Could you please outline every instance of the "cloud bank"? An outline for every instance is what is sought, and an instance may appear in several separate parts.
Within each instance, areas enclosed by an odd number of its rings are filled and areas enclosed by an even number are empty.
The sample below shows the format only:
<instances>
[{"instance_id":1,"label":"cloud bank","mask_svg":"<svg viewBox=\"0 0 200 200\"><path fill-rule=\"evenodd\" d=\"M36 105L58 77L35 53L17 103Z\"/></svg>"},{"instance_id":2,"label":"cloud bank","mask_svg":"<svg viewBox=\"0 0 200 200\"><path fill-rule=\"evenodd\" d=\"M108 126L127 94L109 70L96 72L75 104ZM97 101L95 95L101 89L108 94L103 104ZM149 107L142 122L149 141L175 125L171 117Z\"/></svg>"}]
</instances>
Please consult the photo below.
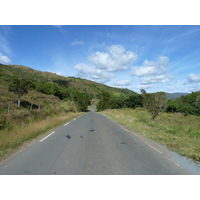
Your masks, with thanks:
<instances>
[{"instance_id":1,"label":"cloud bank","mask_svg":"<svg viewBox=\"0 0 200 200\"><path fill-rule=\"evenodd\" d=\"M167 72L168 72L169 62L169 58L164 56L160 56L157 61L152 61L146 60L144 61L142 66L135 66L131 68L131 75L139 77L141 80L141 84L137 86L139 87L137 88L149 88L154 86L154 84L159 83L165 83L171 80L172 77L169 76Z\"/></svg>"},{"instance_id":2,"label":"cloud bank","mask_svg":"<svg viewBox=\"0 0 200 200\"><path fill-rule=\"evenodd\" d=\"M107 52L100 52L98 51L89 57L89 59L96 68L103 69L110 72L116 72L121 71L127 69L130 64L134 62L137 58L137 56L134 52L130 51L126 51L123 46L117 45L113 45L107 48Z\"/></svg>"},{"instance_id":3,"label":"cloud bank","mask_svg":"<svg viewBox=\"0 0 200 200\"><path fill-rule=\"evenodd\" d=\"M99 69L94 66L89 66L81 63L77 65L76 64L75 68L77 72L77 75L81 77L87 78L94 81L102 83L104 83L108 81L115 76L113 74L108 72L101 69Z\"/></svg>"},{"instance_id":4,"label":"cloud bank","mask_svg":"<svg viewBox=\"0 0 200 200\"><path fill-rule=\"evenodd\" d=\"M113 45L109 47L108 47L105 52L102 52L98 51L89 56L88 60L89 60L91 64L89 65L88 65L81 63L75 66L76 72L78 76L86 78L102 83L108 82L110 79L114 77L114 73L117 72L125 70L129 67L129 65L133 63L137 59L137 55L134 52L130 51L126 51L125 48L119 45Z\"/></svg>"},{"instance_id":5,"label":"cloud bank","mask_svg":"<svg viewBox=\"0 0 200 200\"><path fill-rule=\"evenodd\" d=\"M119 87L124 87L129 86L133 83L132 82L131 80L119 80L113 83L112 84Z\"/></svg>"}]
</instances>

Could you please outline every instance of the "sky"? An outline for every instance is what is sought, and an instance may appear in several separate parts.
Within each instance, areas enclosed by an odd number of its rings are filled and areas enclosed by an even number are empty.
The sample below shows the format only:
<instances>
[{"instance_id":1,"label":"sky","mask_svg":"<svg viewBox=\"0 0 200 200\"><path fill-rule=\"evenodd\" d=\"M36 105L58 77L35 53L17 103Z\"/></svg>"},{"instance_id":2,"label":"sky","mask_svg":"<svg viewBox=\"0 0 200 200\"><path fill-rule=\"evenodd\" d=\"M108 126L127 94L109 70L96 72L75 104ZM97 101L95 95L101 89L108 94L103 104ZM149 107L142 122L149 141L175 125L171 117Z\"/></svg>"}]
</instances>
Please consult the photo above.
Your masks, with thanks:
<instances>
[{"instance_id":1,"label":"sky","mask_svg":"<svg viewBox=\"0 0 200 200\"><path fill-rule=\"evenodd\" d=\"M195 0L186 1L162 0L119 0L115 1L101 0L78 0L68 1L62 0L48 1L34 0L7 0L1 1L0 24L0 63L23 65L37 70L48 71L66 76L72 76L85 78L116 87L127 88L139 93L141 88L151 92L163 91L168 92L190 92L200 90L200 22L199 1ZM58 196L58 192L64 196L67 191L61 190L64 180L68 190L68 195L73 196L78 182L80 185L79 190L80 198L87 189L84 185L88 187L87 180L83 179L74 180L74 178L67 177L67 182L60 176L56 184L41 178L35 180L35 175L34 180L29 177L25 179L26 184L17 178L10 181L7 177L1 177L3 185L3 196L17 194L19 181L25 186L27 191L31 190L35 183L43 188L42 192L38 191L40 195L47 197ZM120 181L112 181L115 179L106 178L106 182L109 187L104 187L105 191L118 188L124 193L116 193L115 198L119 199L122 195L131 196L133 183L137 197L151 194L155 186L161 191L165 192L165 184L169 188L168 182L162 177L155 181L155 175L151 178L141 177L135 177L131 185L123 183L130 183L130 178L126 181L122 180L123 184L119 184ZM181 196L190 198L196 194L198 184L191 184L191 188L181 180L174 177L172 186L173 194L180 198L180 192L175 192L174 187L182 190ZM102 187L102 180L95 177L94 184L89 186L95 191ZM15 192L10 194L8 185L13 184ZM53 192L43 193L45 185L48 191L53 186ZM160 199L160 195L156 198L153 192L154 199ZM113 193L105 194L113 197ZM27 26L25 25L40 25L42 26ZM60 24L67 24L67 26L60 26ZM92 26L78 26L82 24ZM95 25L108 25L106 26L93 26ZM124 25L122 26L109 26L111 25ZM149 192L144 193L144 189Z\"/></svg>"},{"instance_id":2,"label":"sky","mask_svg":"<svg viewBox=\"0 0 200 200\"><path fill-rule=\"evenodd\" d=\"M142 88L149 92L156 92L160 91L169 92L194 92L200 90L200 25L194 25L117 25L20 25L0 25L0 63L7 64L23 65L38 70L52 72L66 77L71 76L78 77L90 80L114 87L127 88L139 93Z\"/></svg>"}]
</instances>

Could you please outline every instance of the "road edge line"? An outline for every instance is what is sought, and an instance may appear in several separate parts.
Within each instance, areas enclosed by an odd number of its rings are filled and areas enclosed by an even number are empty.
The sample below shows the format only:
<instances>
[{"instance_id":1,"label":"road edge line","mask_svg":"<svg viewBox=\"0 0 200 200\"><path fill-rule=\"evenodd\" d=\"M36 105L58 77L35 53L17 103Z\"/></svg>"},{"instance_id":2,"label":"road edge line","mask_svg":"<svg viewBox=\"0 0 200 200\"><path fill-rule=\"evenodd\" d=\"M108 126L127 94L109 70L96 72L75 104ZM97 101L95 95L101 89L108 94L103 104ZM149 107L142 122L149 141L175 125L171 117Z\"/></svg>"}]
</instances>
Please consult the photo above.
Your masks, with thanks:
<instances>
[{"instance_id":1,"label":"road edge line","mask_svg":"<svg viewBox=\"0 0 200 200\"><path fill-rule=\"evenodd\" d=\"M39 141L40 142L44 141L46 139L50 136L56 132L54 131Z\"/></svg>"}]
</instances>

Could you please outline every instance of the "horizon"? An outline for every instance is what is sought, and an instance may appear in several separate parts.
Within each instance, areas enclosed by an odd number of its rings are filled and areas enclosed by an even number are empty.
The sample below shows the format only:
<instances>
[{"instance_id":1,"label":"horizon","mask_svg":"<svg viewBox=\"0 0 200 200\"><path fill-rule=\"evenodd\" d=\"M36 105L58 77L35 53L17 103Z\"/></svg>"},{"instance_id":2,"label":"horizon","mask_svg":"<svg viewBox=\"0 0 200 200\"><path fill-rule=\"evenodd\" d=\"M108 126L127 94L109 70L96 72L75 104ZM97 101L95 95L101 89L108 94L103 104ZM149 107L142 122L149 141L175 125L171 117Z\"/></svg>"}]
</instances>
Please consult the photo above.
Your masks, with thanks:
<instances>
[{"instance_id":1,"label":"horizon","mask_svg":"<svg viewBox=\"0 0 200 200\"><path fill-rule=\"evenodd\" d=\"M5 25L0 25L0 63L8 65L21 65L29 67L36 70L50 72L67 77L71 76L78 77L107 85L112 87L128 89L138 93L144 88L148 93L160 91L168 93L190 93L200 90L200 72L199 68L200 62L200 48L198 44L200 41L200 25L189 26L165 25L103 25L13 25L9 26Z\"/></svg>"}]
</instances>

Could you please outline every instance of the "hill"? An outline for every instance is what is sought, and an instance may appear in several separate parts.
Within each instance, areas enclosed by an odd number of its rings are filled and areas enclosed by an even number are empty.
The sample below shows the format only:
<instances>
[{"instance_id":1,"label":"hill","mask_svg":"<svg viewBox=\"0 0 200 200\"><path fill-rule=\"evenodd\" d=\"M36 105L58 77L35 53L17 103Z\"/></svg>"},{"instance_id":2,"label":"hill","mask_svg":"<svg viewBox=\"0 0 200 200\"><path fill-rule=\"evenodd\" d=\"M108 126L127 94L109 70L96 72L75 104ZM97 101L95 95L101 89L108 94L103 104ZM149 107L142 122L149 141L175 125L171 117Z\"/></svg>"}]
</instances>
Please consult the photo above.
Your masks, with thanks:
<instances>
[{"instance_id":1,"label":"hill","mask_svg":"<svg viewBox=\"0 0 200 200\"><path fill-rule=\"evenodd\" d=\"M31 79L37 82L51 82L55 83L61 87L64 87L72 89L78 90L81 92L86 92L92 96L92 97L96 98L99 93L104 91L108 91L110 93L117 93L129 96L137 93L127 89L116 88L105 85L88 80L80 78L72 77L66 77L55 74L56 73L38 71L31 68L19 65L1 65L0 67L1 71L0 72L0 76L5 80L16 75L21 76L25 78Z\"/></svg>"},{"instance_id":2,"label":"hill","mask_svg":"<svg viewBox=\"0 0 200 200\"><path fill-rule=\"evenodd\" d=\"M98 95L105 91L109 92L112 96L123 96L128 97L137 93L127 89L123 89L111 87L85 79L73 77L66 77L55 74L55 73L39 71L25 66L17 65L6 65L0 64L0 112L4 110L4 113L9 106L10 102L15 108L17 105L17 98L18 100L18 105L20 105L19 101L21 100L14 90L15 89L8 89L10 84L13 82L14 88L17 83L19 79L23 79L27 81L32 84L32 89L26 94L21 95L22 99L21 105L24 107L39 108L42 106L47 106L47 102L60 101L73 101L75 104L74 110L86 111L87 107L92 99L97 99L100 97Z\"/></svg>"},{"instance_id":3,"label":"hill","mask_svg":"<svg viewBox=\"0 0 200 200\"><path fill-rule=\"evenodd\" d=\"M190 93L185 93L177 92L175 93L166 93L167 98L168 100L172 99L179 98L182 96L185 96L189 94Z\"/></svg>"}]
</instances>

